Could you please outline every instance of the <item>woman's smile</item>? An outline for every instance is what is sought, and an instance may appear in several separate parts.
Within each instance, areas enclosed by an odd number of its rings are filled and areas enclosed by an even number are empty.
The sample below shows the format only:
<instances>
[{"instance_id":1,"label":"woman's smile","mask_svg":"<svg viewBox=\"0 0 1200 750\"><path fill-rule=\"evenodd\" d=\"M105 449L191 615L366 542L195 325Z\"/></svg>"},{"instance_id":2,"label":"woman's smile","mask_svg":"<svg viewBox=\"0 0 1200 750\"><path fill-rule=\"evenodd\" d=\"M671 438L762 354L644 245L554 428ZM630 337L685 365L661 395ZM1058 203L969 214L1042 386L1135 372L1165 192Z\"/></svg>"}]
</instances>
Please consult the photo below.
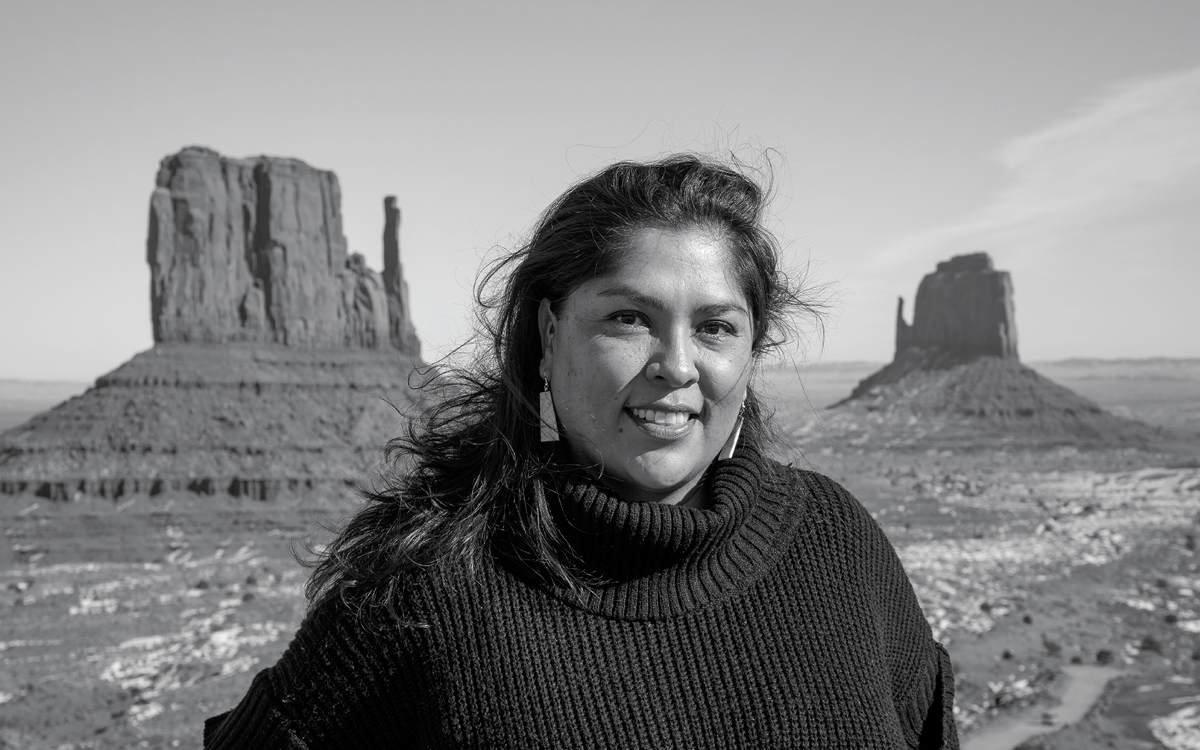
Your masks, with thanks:
<instances>
[{"instance_id":1,"label":"woman's smile","mask_svg":"<svg viewBox=\"0 0 1200 750\"><path fill-rule=\"evenodd\" d=\"M686 435L691 428L697 415L687 411L658 410L646 408L631 408L627 410L632 416L639 427L652 436L667 440L677 439Z\"/></svg>"}]
</instances>

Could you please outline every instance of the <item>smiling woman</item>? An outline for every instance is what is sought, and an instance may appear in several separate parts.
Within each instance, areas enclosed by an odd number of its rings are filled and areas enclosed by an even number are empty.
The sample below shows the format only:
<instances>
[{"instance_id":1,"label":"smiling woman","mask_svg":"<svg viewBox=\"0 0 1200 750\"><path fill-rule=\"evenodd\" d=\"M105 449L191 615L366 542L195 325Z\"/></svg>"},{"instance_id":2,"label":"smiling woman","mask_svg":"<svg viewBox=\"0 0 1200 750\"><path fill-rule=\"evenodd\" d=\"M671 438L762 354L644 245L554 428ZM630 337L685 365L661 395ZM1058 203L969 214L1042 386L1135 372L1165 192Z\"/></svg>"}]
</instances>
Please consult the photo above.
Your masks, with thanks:
<instances>
[{"instance_id":1,"label":"smiling woman","mask_svg":"<svg viewBox=\"0 0 1200 750\"><path fill-rule=\"evenodd\" d=\"M815 312L779 269L776 241L763 227L765 192L737 169L689 154L646 164L618 163L575 185L547 209L527 244L488 270L478 288L488 356L472 368L443 370L428 386L438 394L428 412L389 446L394 468L314 565L308 616L280 662L260 673L239 705L205 724L206 748L390 747L957 748L950 660L933 638L894 550L861 505L830 479L769 460L763 413L752 383L758 360L783 340L793 314Z\"/></svg>"}]
</instances>

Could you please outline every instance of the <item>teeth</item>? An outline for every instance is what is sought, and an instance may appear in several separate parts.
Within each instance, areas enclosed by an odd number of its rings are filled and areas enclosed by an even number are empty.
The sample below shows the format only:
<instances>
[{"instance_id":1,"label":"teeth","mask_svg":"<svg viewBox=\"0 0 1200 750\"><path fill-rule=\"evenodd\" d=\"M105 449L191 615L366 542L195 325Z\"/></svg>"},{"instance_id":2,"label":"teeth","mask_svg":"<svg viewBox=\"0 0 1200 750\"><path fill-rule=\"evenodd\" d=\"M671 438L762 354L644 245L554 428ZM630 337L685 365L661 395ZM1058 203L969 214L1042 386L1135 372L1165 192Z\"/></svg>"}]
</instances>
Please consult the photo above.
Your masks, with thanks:
<instances>
[{"instance_id":1,"label":"teeth","mask_svg":"<svg viewBox=\"0 0 1200 750\"><path fill-rule=\"evenodd\" d=\"M688 414L681 412L667 412L635 408L631 410L636 417L647 421L651 421L656 424L669 426L682 424L688 420Z\"/></svg>"}]
</instances>

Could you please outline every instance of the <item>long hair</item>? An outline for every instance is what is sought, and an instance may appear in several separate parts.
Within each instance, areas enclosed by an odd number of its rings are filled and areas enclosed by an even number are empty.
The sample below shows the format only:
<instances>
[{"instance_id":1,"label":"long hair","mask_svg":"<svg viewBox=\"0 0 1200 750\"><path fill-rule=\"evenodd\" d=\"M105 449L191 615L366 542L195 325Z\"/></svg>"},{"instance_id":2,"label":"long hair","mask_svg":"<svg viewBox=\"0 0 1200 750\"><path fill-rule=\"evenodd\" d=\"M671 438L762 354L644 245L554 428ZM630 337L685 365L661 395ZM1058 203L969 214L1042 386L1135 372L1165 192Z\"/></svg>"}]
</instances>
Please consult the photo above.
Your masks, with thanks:
<instances>
[{"instance_id":1,"label":"long hair","mask_svg":"<svg viewBox=\"0 0 1200 750\"><path fill-rule=\"evenodd\" d=\"M572 554L555 525L546 496L563 476L565 459L540 443L536 396L543 386L537 370L542 353L537 321L539 302L547 298L556 314L571 292L589 280L615 271L634 233L643 228L674 229L702 228L719 234L729 252L731 267L750 306L755 358L786 341L795 312L819 313L818 305L804 298L780 267L777 241L764 225L768 191L736 168L688 153L648 163L618 162L575 184L544 211L526 244L485 268L475 288L479 325L474 364L464 367L440 366L426 384L430 406L387 446L388 470L365 494L366 503L316 559L306 591L312 607L335 595L357 609L382 606L392 615L405 572L455 559L474 570L486 554L499 554L535 579L577 592L591 582L573 564ZM762 441L766 418L756 394L750 388L743 417L743 440Z\"/></svg>"}]
</instances>

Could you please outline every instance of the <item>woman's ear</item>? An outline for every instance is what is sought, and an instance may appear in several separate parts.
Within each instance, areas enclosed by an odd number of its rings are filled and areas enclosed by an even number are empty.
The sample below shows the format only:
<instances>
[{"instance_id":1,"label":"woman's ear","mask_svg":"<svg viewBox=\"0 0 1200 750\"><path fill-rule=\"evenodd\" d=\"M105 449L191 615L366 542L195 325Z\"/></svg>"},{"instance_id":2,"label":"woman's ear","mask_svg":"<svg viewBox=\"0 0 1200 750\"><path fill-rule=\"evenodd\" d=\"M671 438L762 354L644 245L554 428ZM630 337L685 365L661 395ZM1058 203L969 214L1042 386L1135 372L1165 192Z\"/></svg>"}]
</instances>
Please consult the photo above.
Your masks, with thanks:
<instances>
[{"instance_id":1,"label":"woman's ear","mask_svg":"<svg viewBox=\"0 0 1200 750\"><path fill-rule=\"evenodd\" d=\"M540 303L538 311L538 326L542 349L542 356L540 361L539 370L545 378L549 373L550 364L553 348L553 340L557 327L557 319L551 308L551 304L549 298L543 298Z\"/></svg>"}]
</instances>

